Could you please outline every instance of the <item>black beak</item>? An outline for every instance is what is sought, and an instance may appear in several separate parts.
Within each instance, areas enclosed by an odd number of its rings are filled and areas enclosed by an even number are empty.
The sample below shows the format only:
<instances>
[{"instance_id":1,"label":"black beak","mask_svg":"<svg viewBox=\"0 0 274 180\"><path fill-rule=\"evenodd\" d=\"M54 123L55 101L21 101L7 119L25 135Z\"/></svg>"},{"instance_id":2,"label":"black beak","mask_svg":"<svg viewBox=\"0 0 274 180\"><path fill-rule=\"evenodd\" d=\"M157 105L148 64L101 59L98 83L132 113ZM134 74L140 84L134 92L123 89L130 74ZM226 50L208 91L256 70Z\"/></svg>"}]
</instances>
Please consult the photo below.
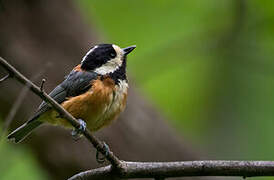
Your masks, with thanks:
<instances>
[{"instance_id":1,"label":"black beak","mask_svg":"<svg viewBox=\"0 0 274 180\"><path fill-rule=\"evenodd\" d=\"M134 46L128 46L130 47L123 48L124 54L125 55L127 55L128 54L136 48L136 45L132 45Z\"/></svg>"}]
</instances>

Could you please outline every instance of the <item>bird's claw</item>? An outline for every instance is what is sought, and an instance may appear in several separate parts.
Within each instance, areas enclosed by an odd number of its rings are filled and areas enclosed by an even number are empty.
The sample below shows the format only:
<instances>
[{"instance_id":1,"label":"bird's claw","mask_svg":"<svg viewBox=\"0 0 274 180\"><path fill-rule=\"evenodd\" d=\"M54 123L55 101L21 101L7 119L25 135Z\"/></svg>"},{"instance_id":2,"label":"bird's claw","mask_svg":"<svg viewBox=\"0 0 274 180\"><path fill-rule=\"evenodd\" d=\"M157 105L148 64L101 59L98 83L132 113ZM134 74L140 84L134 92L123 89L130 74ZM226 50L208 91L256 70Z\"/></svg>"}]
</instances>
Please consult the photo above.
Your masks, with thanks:
<instances>
[{"instance_id":1,"label":"bird's claw","mask_svg":"<svg viewBox=\"0 0 274 180\"><path fill-rule=\"evenodd\" d=\"M80 132L84 132L86 129L86 122L81 119L78 120L80 124L79 130Z\"/></svg>"},{"instance_id":2,"label":"bird's claw","mask_svg":"<svg viewBox=\"0 0 274 180\"><path fill-rule=\"evenodd\" d=\"M99 157L99 153L100 154L98 150L97 149L96 156L96 161L101 164L105 162L105 157L108 156L108 155L110 151L110 149L108 145L104 142L101 143L103 143L103 147L105 151L105 155L104 153L103 157Z\"/></svg>"},{"instance_id":3,"label":"bird's claw","mask_svg":"<svg viewBox=\"0 0 274 180\"><path fill-rule=\"evenodd\" d=\"M86 122L81 119L78 119L80 125L78 129L75 128L71 133L72 137L73 135L74 140L78 140L81 136L81 135L86 129Z\"/></svg>"}]
</instances>

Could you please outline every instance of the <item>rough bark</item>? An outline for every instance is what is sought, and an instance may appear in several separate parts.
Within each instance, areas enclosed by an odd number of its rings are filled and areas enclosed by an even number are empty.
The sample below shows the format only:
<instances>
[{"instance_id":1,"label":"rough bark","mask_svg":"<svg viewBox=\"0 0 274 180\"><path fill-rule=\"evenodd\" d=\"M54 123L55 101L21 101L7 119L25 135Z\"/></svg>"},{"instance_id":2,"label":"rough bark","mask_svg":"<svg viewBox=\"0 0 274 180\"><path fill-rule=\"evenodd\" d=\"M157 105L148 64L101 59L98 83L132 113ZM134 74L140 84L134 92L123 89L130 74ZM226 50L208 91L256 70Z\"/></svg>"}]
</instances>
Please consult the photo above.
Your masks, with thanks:
<instances>
[{"instance_id":1,"label":"rough bark","mask_svg":"<svg viewBox=\"0 0 274 180\"><path fill-rule=\"evenodd\" d=\"M185 161L183 162L157 162L159 163L151 162L122 162L122 166L124 167L124 171L122 173L118 174L109 166L99 168L82 172L68 179L71 180L96 180L109 179L109 180L117 178L132 178L136 177L141 178L148 178L163 179L171 177L178 177L201 176L239 176L244 178L248 177L269 176L274 176L274 161Z\"/></svg>"}]
</instances>

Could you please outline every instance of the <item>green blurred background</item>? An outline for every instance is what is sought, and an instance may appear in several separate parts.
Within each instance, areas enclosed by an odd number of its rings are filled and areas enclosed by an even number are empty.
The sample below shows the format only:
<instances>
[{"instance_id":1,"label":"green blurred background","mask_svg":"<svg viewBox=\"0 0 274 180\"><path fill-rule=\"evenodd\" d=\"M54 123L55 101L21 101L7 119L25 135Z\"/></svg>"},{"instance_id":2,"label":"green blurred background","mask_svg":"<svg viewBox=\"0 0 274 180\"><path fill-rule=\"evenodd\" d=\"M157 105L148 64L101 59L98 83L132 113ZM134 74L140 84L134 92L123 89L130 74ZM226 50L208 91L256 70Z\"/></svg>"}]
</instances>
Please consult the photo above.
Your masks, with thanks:
<instances>
[{"instance_id":1,"label":"green blurred background","mask_svg":"<svg viewBox=\"0 0 274 180\"><path fill-rule=\"evenodd\" d=\"M126 0L109 1L105 0L80 0L75 2L75 6L81 9L84 19L94 26L101 42L113 42L123 47L136 44L137 48L134 54L130 55L128 63L128 71L130 75L130 80L137 84L144 96L148 99L169 119L168 123L197 148L211 159L242 160L274 160L274 143L273 139L274 117L274 17L274 1L256 0L243 1L237 0L199 0L195 1L173 0L140 0L136 1ZM46 179L45 172L36 165L35 160L31 155L31 150L21 146L15 150L2 141L0 151L0 159L15 164L14 169L5 170L4 166L0 166L0 180L16 179L15 174L24 179ZM29 167L21 168L20 163L22 159L28 161ZM33 176L33 168L37 169ZM22 153L28 156L23 158Z\"/></svg>"},{"instance_id":2,"label":"green blurred background","mask_svg":"<svg viewBox=\"0 0 274 180\"><path fill-rule=\"evenodd\" d=\"M137 48L135 54L131 56L128 64L131 77L135 80L145 95L169 117L171 125L184 135L188 137L199 146L207 149L219 158L263 159L274 160L274 144L273 140L274 112L274 63L272 59L274 55L274 28L273 24L274 16L274 2L253 0L247 1L230 0L186 1L173 0L169 1L162 0L158 1L131 1L119 0L110 2L103 0L81 0L80 6L87 19L92 19L105 41L114 42L122 46L136 44ZM222 140L223 146L217 144Z\"/></svg>"}]
</instances>

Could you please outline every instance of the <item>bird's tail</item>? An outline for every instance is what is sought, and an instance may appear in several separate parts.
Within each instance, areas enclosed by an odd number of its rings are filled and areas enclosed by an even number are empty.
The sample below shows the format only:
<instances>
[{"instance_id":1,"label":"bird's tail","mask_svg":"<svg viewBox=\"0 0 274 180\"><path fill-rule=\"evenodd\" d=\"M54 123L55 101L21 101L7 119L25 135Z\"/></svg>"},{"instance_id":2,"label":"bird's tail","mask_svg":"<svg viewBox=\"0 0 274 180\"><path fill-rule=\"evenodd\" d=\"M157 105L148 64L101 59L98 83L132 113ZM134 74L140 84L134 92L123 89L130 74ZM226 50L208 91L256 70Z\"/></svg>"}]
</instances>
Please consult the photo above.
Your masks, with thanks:
<instances>
[{"instance_id":1,"label":"bird's tail","mask_svg":"<svg viewBox=\"0 0 274 180\"><path fill-rule=\"evenodd\" d=\"M21 141L26 137L36 128L42 124L44 122L39 121L36 119L32 119L21 126L8 135L7 139L14 141L16 143L20 142Z\"/></svg>"}]
</instances>

